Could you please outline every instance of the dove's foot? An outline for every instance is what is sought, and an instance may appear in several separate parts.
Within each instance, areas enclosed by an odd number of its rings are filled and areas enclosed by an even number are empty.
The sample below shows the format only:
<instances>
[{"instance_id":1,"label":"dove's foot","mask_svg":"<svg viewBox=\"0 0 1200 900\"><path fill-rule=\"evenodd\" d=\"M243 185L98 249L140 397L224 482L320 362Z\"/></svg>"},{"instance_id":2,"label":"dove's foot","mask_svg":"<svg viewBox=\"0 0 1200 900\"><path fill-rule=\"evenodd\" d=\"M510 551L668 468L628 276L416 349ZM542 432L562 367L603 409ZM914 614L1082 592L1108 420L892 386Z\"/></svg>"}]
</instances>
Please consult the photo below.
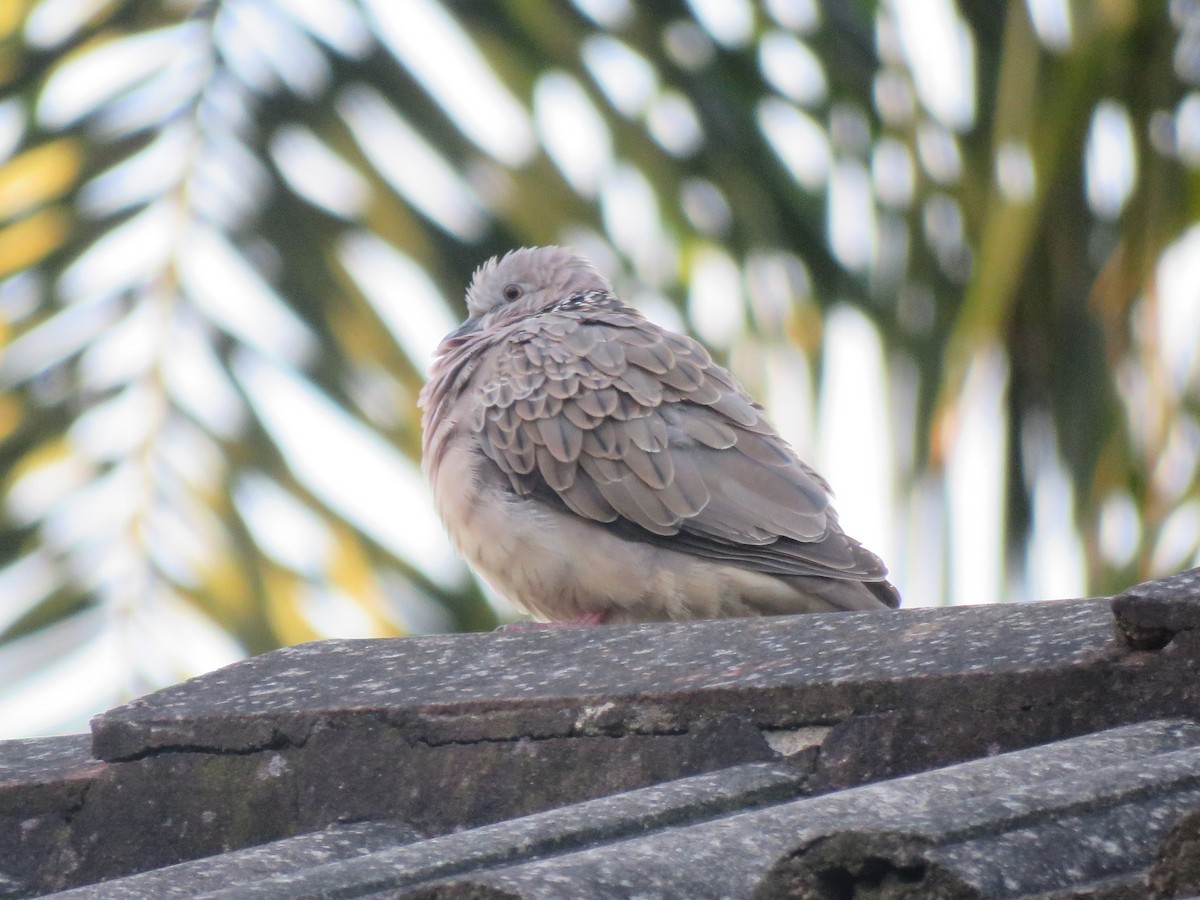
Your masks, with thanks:
<instances>
[{"instance_id":1,"label":"dove's foot","mask_svg":"<svg viewBox=\"0 0 1200 900\"><path fill-rule=\"evenodd\" d=\"M533 620L524 620L499 626L496 631L502 633L515 633L565 628L570 627L593 626L603 624L607 621L609 615L605 612L588 612L567 620L548 622L544 622Z\"/></svg>"}]
</instances>

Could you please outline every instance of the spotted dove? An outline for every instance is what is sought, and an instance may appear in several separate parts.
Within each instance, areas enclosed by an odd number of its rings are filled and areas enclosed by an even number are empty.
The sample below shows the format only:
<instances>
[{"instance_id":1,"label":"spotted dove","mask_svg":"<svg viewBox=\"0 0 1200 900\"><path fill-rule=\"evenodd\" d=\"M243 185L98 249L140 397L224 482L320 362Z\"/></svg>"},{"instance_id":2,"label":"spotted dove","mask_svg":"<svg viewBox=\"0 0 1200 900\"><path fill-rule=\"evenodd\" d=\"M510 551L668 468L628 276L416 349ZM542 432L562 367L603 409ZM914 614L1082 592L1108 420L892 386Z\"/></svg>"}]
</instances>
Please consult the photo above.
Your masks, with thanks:
<instances>
[{"instance_id":1,"label":"spotted dove","mask_svg":"<svg viewBox=\"0 0 1200 900\"><path fill-rule=\"evenodd\" d=\"M633 622L897 607L900 598L879 558L841 531L826 481L795 454L736 380L693 339L655 325L620 300L589 262L563 247L519 249L480 265L467 292L468 320L443 340L420 401L424 410L423 466L433 488L436 507L457 549L493 588L540 619L563 623Z\"/></svg>"}]
</instances>

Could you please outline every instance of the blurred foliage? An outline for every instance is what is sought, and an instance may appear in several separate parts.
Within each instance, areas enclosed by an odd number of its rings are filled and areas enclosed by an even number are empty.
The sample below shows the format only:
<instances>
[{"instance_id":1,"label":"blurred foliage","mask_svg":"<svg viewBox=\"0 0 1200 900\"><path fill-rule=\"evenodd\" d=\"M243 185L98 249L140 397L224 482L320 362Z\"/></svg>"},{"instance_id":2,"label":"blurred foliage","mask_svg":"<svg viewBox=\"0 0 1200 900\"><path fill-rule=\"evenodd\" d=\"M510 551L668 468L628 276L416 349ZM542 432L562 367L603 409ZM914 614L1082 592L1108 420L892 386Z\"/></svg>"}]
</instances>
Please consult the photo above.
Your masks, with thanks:
<instances>
[{"instance_id":1,"label":"blurred foliage","mask_svg":"<svg viewBox=\"0 0 1200 900\"><path fill-rule=\"evenodd\" d=\"M891 365L915 381L914 455L897 473L899 495L921 479L940 478L956 439L965 385L979 355L999 351L1008 366L1008 564L1019 568L1033 521L1033 456L1059 453L1069 477L1090 588L1105 592L1186 561L1197 545L1197 374L1171 375L1158 332L1160 257L1195 221L1200 16L1195 3L1119 0L742 3L513 0L484 4L408 0L12 1L0 3L0 482L0 672L11 685L53 664L88 672L97 636L116 637L119 696L181 677L217 660L332 633L491 628L497 618L476 584L396 541L319 483L268 405L288 384L321 399L337 424L377 438L409 481L420 452L416 396L427 364L413 330L461 317L463 284L483 257L520 245L572 242L614 275L622 294L666 315L671 307L727 360L770 341L791 341L818 374L824 312L837 302L857 304L878 328ZM914 27L950 40L972 78L951 87L960 105L938 108L937 87L914 54ZM695 279L716 262L736 265L739 311L714 318L697 307ZM1126 156L1086 166L1100 124L1132 141ZM436 528L408 495L375 497L401 526ZM1103 531L1122 510L1136 515L1131 547L1107 550ZM1104 193L1105 162L1134 171ZM1182 555L1161 549L1166 528L1184 532Z\"/></svg>"}]
</instances>

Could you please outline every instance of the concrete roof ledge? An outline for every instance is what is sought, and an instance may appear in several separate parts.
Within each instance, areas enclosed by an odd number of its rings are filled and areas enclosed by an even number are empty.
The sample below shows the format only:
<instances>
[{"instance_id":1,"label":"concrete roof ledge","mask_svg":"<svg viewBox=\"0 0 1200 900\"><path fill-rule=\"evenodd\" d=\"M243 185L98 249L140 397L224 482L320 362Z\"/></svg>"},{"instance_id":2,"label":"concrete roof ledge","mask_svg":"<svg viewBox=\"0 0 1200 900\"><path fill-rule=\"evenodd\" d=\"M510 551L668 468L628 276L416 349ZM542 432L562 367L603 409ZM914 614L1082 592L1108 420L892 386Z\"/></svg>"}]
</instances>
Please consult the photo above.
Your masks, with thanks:
<instances>
[{"instance_id":1,"label":"concrete roof ledge","mask_svg":"<svg viewBox=\"0 0 1200 900\"><path fill-rule=\"evenodd\" d=\"M1072 890L1071 896L1141 896L1153 884L1163 897L1200 890L1200 726L1200 569L1108 597L1043 603L317 643L277 650L149 695L96 717L90 736L0 742L0 898L59 892L75 897L529 896L831 896L890 884L900 896L1020 896Z\"/></svg>"}]
</instances>

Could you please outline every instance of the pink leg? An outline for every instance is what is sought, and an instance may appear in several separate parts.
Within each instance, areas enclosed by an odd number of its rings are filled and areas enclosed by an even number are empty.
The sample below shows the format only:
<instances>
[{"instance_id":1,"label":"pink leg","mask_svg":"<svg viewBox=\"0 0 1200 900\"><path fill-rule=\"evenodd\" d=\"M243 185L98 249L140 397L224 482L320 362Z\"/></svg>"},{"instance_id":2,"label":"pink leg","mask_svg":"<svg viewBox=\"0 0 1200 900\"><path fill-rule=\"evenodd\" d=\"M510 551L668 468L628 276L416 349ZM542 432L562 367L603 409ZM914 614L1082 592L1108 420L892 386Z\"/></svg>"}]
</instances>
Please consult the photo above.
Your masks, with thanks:
<instances>
[{"instance_id":1,"label":"pink leg","mask_svg":"<svg viewBox=\"0 0 1200 900\"><path fill-rule=\"evenodd\" d=\"M582 614L578 617L563 624L571 625L590 626L606 624L609 618L608 611L600 612L593 611Z\"/></svg>"},{"instance_id":2,"label":"pink leg","mask_svg":"<svg viewBox=\"0 0 1200 900\"><path fill-rule=\"evenodd\" d=\"M525 620L500 626L496 631L504 633L515 633L531 631L536 631L569 627L590 626L605 624L608 618L608 612L593 612L581 613L576 618L560 621L544 622L532 620Z\"/></svg>"}]
</instances>

